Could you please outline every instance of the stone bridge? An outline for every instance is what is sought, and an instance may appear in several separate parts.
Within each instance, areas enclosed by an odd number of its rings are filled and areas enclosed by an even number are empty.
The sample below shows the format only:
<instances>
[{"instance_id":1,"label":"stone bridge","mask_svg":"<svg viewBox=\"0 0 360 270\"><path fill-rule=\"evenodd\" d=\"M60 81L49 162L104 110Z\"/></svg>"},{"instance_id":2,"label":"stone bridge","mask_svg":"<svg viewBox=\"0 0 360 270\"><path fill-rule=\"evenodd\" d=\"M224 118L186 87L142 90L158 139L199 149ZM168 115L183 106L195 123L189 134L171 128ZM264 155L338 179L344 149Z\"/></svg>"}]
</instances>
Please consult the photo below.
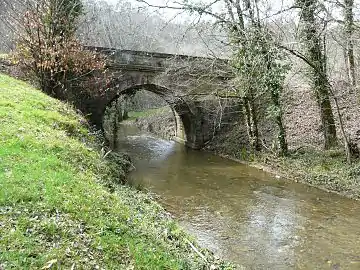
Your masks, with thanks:
<instances>
[{"instance_id":1,"label":"stone bridge","mask_svg":"<svg viewBox=\"0 0 360 270\"><path fill-rule=\"evenodd\" d=\"M101 126L106 107L121 95L132 94L136 91L142 89L150 91L157 94L166 100L172 109L176 120L176 140L185 144L190 147L195 149L203 147L213 136L218 125L220 114L224 115L217 111L215 106L211 106L215 101L208 98L208 94L216 88L222 85L227 78L226 73L217 72L222 69L218 66L224 65L225 60L218 60L207 58L140 51L122 50L99 47L85 47L88 49L100 52L108 56L108 69L111 73L111 80L103 94L86 101L86 105L85 112L90 115L90 119L96 126ZM209 79L210 69L217 71L216 75Z\"/></svg>"}]
</instances>

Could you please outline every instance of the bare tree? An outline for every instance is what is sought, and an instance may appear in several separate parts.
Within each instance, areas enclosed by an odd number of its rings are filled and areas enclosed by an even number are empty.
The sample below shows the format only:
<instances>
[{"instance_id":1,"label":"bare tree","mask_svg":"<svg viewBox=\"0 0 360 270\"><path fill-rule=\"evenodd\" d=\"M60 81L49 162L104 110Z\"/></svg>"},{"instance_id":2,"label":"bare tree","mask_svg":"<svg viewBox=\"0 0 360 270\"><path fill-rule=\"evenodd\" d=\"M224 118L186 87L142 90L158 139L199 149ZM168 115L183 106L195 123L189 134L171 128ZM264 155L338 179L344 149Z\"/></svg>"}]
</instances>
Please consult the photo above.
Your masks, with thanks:
<instances>
[{"instance_id":1,"label":"bare tree","mask_svg":"<svg viewBox=\"0 0 360 270\"><path fill-rule=\"evenodd\" d=\"M119 1L115 6L103 1L84 1L85 15L85 20L82 24L78 32L83 43L88 45L95 46L111 47L121 49L139 50L178 54L205 56L211 53L227 53L222 44L223 38L218 27L214 27L211 23L194 20L184 21L179 22L176 16L169 18L165 18L156 12L145 7L136 6L133 2L123 1Z\"/></svg>"},{"instance_id":2,"label":"bare tree","mask_svg":"<svg viewBox=\"0 0 360 270\"><path fill-rule=\"evenodd\" d=\"M84 50L83 46L79 42L76 36L76 32L79 19L82 13L82 4L80 0L39 0L37 1L28 1L24 2L21 9L13 11L11 23L15 31L17 44L14 57L22 68L31 76L36 79L42 91L50 95L60 99L67 99L71 96L75 97L77 89L74 85L78 82L80 77L84 76L93 70L101 69L105 66L104 58L98 54Z\"/></svg>"}]
</instances>

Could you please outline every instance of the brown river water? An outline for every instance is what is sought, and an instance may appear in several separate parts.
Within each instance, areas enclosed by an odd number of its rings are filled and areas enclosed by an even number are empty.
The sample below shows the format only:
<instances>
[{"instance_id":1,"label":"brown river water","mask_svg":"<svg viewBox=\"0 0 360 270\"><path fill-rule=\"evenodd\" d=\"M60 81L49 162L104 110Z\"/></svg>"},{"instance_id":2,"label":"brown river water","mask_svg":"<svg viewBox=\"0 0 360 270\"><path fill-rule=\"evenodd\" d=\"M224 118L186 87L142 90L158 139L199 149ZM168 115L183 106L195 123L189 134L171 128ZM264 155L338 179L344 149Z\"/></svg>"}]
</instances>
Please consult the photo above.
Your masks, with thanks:
<instances>
[{"instance_id":1,"label":"brown river water","mask_svg":"<svg viewBox=\"0 0 360 270\"><path fill-rule=\"evenodd\" d=\"M119 150L128 152L132 158L136 168L130 175L131 182L135 185L140 185L151 192L159 195L159 201L189 233L195 236L200 245L211 250L218 256L226 260L234 262L241 269L360 269L360 202L351 200L304 185L278 178L257 169L205 152L192 150L174 142L163 140L141 132L134 126L122 125L119 132Z\"/></svg>"}]
</instances>

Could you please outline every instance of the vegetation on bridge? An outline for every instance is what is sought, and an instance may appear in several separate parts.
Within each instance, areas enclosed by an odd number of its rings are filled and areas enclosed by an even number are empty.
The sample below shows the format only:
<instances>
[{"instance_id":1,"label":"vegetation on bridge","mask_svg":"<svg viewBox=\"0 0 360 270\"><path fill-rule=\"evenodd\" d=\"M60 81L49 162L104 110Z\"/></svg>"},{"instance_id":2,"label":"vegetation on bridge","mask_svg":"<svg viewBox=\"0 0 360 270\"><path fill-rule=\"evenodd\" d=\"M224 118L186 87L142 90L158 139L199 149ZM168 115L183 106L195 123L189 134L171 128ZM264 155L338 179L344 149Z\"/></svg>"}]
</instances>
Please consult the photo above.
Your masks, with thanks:
<instances>
[{"instance_id":1,"label":"vegetation on bridge","mask_svg":"<svg viewBox=\"0 0 360 270\"><path fill-rule=\"evenodd\" d=\"M49 97L25 83L0 74L0 269L7 269L131 269L206 269L214 264L221 269L228 269L219 262L214 262L214 258L206 251L190 245L191 238L185 234L159 205L153 202L150 197L125 186L113 185L121 176L121 170L110 162L99 149L94 135L90 135L83 118L75 113L69 106ZM124 158L120 164L124 170L129 162ZM198 256L199 249L204 257Z\"/></svg>"}]
</instances>

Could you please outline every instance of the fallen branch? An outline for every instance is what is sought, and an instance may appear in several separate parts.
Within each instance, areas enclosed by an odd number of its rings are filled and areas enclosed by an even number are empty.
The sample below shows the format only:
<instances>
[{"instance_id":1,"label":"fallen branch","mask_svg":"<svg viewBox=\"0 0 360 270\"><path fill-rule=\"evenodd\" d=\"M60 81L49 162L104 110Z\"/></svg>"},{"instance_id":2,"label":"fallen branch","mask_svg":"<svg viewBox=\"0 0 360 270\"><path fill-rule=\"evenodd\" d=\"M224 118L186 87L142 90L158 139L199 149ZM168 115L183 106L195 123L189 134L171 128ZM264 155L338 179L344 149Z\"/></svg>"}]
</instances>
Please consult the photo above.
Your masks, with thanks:
<instances>
[{"instance_id":1,"label":"fallen branch","mask_svg":"<svg viewBox=\"0 0 360 270\"><path fill-rule=\"evenodd\" d=\"M185 240L196 253L197 254L206 262L207 262L207 260L205 256L192 244L189 240L185 238Z\"/></svg>"}]
</instances>

